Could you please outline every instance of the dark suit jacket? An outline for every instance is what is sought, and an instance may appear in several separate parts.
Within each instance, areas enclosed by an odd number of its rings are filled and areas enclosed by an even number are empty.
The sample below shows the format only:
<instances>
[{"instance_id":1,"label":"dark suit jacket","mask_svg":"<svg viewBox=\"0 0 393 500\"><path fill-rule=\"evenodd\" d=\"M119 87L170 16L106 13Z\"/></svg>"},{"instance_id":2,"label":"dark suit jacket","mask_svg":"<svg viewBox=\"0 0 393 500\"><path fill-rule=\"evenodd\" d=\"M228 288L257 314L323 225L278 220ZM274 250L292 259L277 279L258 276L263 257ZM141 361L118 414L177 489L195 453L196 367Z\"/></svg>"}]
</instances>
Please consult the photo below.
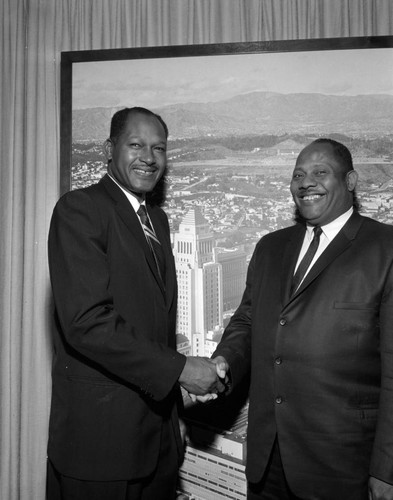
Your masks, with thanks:
<instances>
[{"instance_id":1,"label":"dark suit jacket","mask_svg":"<svg viewBox=\"0 0 393 500\"><path fill-rule=\"evenodd\" d=\"M58 202L53 213L49 236L49 262L58 328L55 334L55 354L53 368L53 388L49 435L48 456L62 474L86 480L134 479L146 476L152 472L157 462L162 425L170 425L173 429L180 455L181 443L175 403L179 395L177 380L185 364L185 357L176 352L175 330L177 291L175 270L166 215L159 207L148 207L148 211L165 254L166 262L166 282L164 290L138 218L123 191L106 175L98 184L65 194Z\"/></svg>"},{"instance_id":2,"label":"dark suit jacket","mask_svg":"<svg viewBox=\"0 0 393 500\"><path fill-rule=\"evenodd\" d=\"M303 498L332 500L367 499L367 482L369 474L393 484L393 228L354 213L349 220L317 261L294 296L289 298L290 282L304 236L304 226L298 225L266 235L258 243L249 266L246 289L241 304L229 324L215 354L224 356L229 362L234 383L241 379L251 365L247 474L249 480L256 483L262 478L276 434L279 441L283 464L289 484L295 494Z\"/></svg>"}]
</instances>

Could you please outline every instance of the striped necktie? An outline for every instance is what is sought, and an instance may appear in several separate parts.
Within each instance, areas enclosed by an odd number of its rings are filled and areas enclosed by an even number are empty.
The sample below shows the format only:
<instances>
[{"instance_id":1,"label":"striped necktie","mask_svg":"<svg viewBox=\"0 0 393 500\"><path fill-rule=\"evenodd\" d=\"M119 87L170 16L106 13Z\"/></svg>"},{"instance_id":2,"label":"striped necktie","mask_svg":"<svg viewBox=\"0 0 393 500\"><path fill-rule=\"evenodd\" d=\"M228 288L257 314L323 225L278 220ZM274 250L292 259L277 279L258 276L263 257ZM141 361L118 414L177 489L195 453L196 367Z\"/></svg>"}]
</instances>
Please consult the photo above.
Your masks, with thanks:
<instances>
[{"instance_id":1,"label":"striped necktie","mask_svg":"<svg viewBox=\"0 0 393 500\"><path fill-rule=\"evenodd\" d=\"M314 257L319 245L320 235L322 234L322 230L320 226L315 226L313 230L314 231L314 235L313 239L310 244L293 277L291 288L291 295L296 292L297 289L300 285Z\"/></svg>"},{"instance_id":2,"label":"striped necktie","mask_svg":"<svg viewBox=\"0 0 393 500\"><path fill-rule=\"evenodd\" d=\"M137 213L140 218L145 235L151 251L153 255L160 276L163 283L165 283L165 259L161 244L157 237L148 217L146 207L141 204L137 212Z\"/></svg>"}]
</instances>

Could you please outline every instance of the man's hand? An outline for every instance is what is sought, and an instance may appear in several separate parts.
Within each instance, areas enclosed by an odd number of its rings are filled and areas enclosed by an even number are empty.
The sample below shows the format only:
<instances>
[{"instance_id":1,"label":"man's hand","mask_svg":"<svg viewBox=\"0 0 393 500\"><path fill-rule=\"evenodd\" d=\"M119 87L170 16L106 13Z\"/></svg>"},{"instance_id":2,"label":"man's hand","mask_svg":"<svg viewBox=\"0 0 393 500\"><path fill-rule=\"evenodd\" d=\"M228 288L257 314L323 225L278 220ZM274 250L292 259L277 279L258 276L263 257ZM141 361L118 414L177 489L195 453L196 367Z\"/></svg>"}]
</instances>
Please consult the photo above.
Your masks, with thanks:
<instances>
[{"instance_id":1,"label":"man's hand","mask_svg":"<svg viewBox=\"0 0 393 500\"><path fill-rule=\"evenodd\" d=\"M216 363L208 358L188 356L183 370L179 378L179 384L191 394L202 396L209 393L215 394L224 391L225 387L218 377L217 372Z\"/></svg>"},{"instance_id":2,"label":"man's hand","mask_svg":"<svg viewBox=\"0 0 393 500\"><path fill-rule=\"evenodd\" d=\"M179 418L179 425L181 437L183 445L187 444L186 443L187 429L186 423L183 420Z\"/></svg>"},{"instance_id":3,"label":"man's hand","mask_svg":"<svg viewBox=\"0 0 393 500\"><path fill-rule=\"evenodd\" d=\"M227 374L229 370L229 366L227 362L224 357L219 356L210 360L215 364L216 368L216 373L222 384L224 389L218 392L224 392L227 382L228 384L229 379ZM189 395L192 401L195 402L197 401L201 403L205 403L212 400L217 398L217 393L208 393L204 395L197 395L190 393Z\"/></svg>"},{"instance_id":4,"label":"man's hand","mask_svg":"<svg viewBox=\"0 0 393 500\"><path fill-rule=\"evenodd\" d=\"M371 476L370 475L369 482L369 500L393 500L393 485L390 484Z\"/></svg>"},{"instance_id":5,"label":"man's hand","mask_svg":"<svg viewBox=\"0 0 393 500\"><path fill-rule=\"evenodd\" d=\"M229 382L228 381L228 376L227 374L229 370L229 366L227 362L223 356L217 356L216 358L212 358L213 364L214 362L216 366L216 370L218 377L225 383Z\"/></svg>"}]
</instances>

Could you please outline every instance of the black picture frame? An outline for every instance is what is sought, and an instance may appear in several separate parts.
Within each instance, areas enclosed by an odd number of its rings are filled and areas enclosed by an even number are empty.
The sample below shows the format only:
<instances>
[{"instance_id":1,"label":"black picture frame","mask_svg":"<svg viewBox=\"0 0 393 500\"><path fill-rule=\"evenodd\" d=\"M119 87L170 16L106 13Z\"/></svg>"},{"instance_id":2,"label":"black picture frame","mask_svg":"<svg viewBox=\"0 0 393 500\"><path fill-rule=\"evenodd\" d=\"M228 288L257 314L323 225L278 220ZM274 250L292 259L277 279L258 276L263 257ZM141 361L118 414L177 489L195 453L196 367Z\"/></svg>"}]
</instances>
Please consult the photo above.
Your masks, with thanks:
<instances>
[{"instance_id":1,"label":"black picture frame","mask_svg":"<svg viewBox=\"0 0 393 500\"><path fill-rule=\"evenodd\" d=\"M277 56L277 63L281 62L281 54L287 54L286 62L292 62L294 71L301 70L295 66L299 55L307 53L315 55L323 67L325 63L330 86L334 86L339 79L337 74L339 67L335 63L335 57L327 59L327 53L337 55L346 51L355 51L349 54L357 53L360 72L363 76L378 77L385 76L388 83L387 90L389 97L389 110L393 110L393 36L372 37L333 38L321 39L292 40L265 42L251 42L151 47L101 50L63 52L61 56L61 95L60 134L61 138L60 151L61 158L60 167L60 188L61 194L74 188L72 175L73 153L73 127L76 95L73 93L76 69L83 65L88 69L90 64L103 63L103 69L97 76L105 74L105 62L109 66L114 62L121 62L140 67L138 63L142 61L154 65L159 59L161 68L175 60L182 61L189 58L194 62L197 68L207 60L216 61L216 57L234 58L238 61L238 57L258 56L258 63L268 55ZM230 398L221 398L211 406L192 407L188 409L188 418L193 423L203 422L207 423L209 439L214 440L215 436L211 428L216 429L224 425L229 429L232 423L244 409L245 399L247 395L247 380L241 388ZM372 71L367 65L365 56L363 65L362 55L378 49L388 49L390 63L380 68L384 75L375 75L375 67ZM372 140L378 140L379 130L389 138L384 142L393 144L393 113L391 118L382 117L379 122L373 134ZM295 162L296 151L289 151L290 161L286 160L286 168L281 175L280 186L275 190L269 192L273 195L279 193L282 198L284 189L281 187L289 181L290 164ZM393 188L393 147L390 152L382 158L382 170L387 165L388 173L383 180L388 177ZM310 63L304 72L304 88L312 76L317 79L313 90L318 93L318 81L317 68ZM140 103L134 98L132 103L123 101L123 106L140 105L150 108L154 111L158 111L153 103L145 102ZM157 79L156 86L159 91L160 86L165 87L166 73L162 72ZM240 460L235 459L238 474L242 477L244 470L244 459ZM299 110L307 104L313 105L312 99L308 100L307 96L300 101ZM318 125L317 121L308 124L308 131L316 126L316 131L323 130L323 126ZM284 204L276 195L276 206L272 208L278 214L281 210L279 203ZM240 69L235 63L231 69L229 75L236 76ZM300 78L296 87L293 92L301 92L302 78ZM202 83L206 75L203 71L196 71ZM245 441L245 435L236 436L242 446ZM352 124L344 121L341 125L343 131ZM210 482L219 481L215 476L212 468ZM340 82L341 86L345 88L345 83L352 84L350 74L347 82ZM168 103L164 101L160 103L160 108L164 110ZM115 109L120 103L114 102L108 106ZM109 114L107 114L108 121L105 125L109 133ZM226 126L230 132L230 114ZM247 251L247 259L251 254L251 244ZM368 104L371 115L373 112L372 105ZM262 213L266 207L257 207ZM244 477L244 484L239 485L245 489L246 484ZM92 88L98 82L92 80ZM255 232L255 240L261 236ZM318 116L318 110L314 109L314 114ZM197 111L198 103L192 108ZM359 128L357 133L361 134L363 130ZM307 116L312 116L313 108ZM377 93L384 94L380 88ZM87 169L87 178L91 174ZM187 467L187 460L182 467ZM389 149L384 143L385 151ZM371 210L374 204L370 201ZM243 80L248 79L246 73ZM160 112L166 121L166 116ZM209 447L206 441L203 445ZM112 86L109 79L108 86ZM367 87L367 81L363 82ZM235 115L232 121L236 121ZM314 64L316 59L312 58ZM130 87L132 92L132 83Z\"/></svg>"}]
</instances>

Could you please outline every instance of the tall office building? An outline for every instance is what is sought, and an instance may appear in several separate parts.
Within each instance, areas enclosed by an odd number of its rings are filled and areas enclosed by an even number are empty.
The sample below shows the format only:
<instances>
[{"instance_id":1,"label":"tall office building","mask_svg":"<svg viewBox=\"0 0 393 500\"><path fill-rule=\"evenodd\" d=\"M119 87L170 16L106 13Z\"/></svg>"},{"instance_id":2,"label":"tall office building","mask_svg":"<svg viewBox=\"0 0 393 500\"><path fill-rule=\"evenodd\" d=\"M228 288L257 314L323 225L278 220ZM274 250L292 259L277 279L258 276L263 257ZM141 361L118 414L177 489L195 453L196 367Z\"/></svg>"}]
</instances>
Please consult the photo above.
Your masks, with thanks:
<instances>
[{"instance_id":1,"label":"tall office building","mask_svg":"<svg viewBox=\"0 0 393 500\"><path fill-rule=\"evenodd\" d=\"M186 214L179 226L179 230L174 235L174 253L178 283L178 306L177 333L187 337L192 347L192 355L204 355L204 342L206 334L222 326L223 309L222 288L222 267L220 263L214 261L213 254L214 237L210 230L209 225L198 207L193 207Z\"/></svg>"},{"instance_id":2,"label":"tall office building","mask_svg":"<svg viewBox=\"0 0 393 500\"><path fill-rule=\"evenodd\" d=\"M223 312L236 309L239 305L245 288L247 269L247 255L242 247L228 249L224 248L214 248L214 261L222 265L223 289Z\"/></svg>"}]
</instances>

